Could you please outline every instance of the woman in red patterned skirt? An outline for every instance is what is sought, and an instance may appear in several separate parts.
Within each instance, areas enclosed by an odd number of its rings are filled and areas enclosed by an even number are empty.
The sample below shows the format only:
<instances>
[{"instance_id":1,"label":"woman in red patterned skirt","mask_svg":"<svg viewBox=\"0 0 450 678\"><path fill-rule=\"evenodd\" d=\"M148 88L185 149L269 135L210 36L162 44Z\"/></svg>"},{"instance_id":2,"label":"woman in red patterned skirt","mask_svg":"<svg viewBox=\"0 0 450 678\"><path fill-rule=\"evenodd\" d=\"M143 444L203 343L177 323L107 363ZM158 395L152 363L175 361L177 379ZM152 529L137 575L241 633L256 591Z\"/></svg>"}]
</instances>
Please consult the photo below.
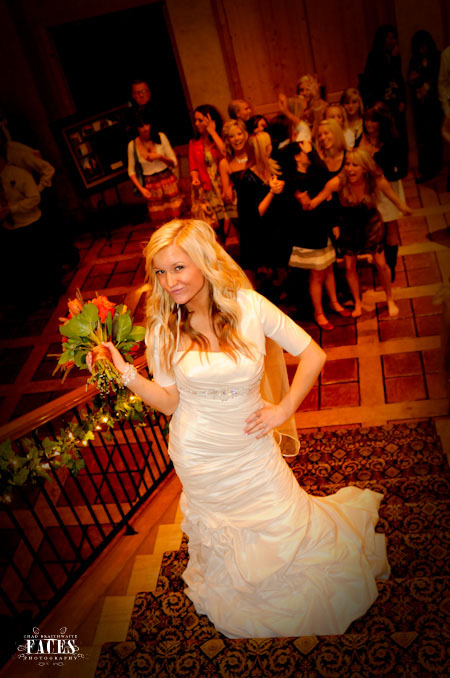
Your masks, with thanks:
<instances>
[{"instance_id":1,"label":"woman in red patterned skirt","mask_svg":"<svg viewBox=\"0 0 450 678\"><path fill-rule=\"evenodd\" d=\"M128 144L128 175L147 202L148 212L152 222L163 222L179 217L182 203L182 197L179 190L177 180L172 170L177 164L177 158L165 134L154 130L149 119L144 117L137 120L138 136Z\"/></svg>"}]
</instances>

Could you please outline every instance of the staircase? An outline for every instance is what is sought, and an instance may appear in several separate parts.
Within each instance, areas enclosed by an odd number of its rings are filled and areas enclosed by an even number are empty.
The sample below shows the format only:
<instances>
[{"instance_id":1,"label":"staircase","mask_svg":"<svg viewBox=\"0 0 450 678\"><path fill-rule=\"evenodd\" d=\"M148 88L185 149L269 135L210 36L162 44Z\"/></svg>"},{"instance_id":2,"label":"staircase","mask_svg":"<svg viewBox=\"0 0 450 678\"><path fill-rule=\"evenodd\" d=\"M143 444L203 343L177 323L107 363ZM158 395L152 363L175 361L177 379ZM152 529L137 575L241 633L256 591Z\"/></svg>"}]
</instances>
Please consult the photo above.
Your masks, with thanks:
<instances>
[{"instance_id":1,"label":"staircase","mask_svg":"<svg viewBox=\"0 0 450 678\"><path fill-rule=\"evenodd\" d=\"M314 433L302 437L301 454L291 462L291 467L302 486L313 495L327 495L348 484L383 492L385 496L381 506L378 530L387 535L392 575L389 581L379 583L379 597L363 618L356 620L343 636L230 640L219 634L204 615L198 615L190 601L184 596L182 574L188 558L187 543L180 529L181 515L179 509L173 525L161 525L152 554L136 556L126 596L106 597L92 648L85 648L90 657L83 662L83 678L93 676L97 662L96 678L123 678L133 676L243 677L266 676L317 678L349 677L422 678L449 675L450 663L446 648L450 610L449 569L450 473L434 423L427 421L347 431L341 430ZM80 675L73 668L67 667L60 676Z\"/></svg>"}]
</instances>

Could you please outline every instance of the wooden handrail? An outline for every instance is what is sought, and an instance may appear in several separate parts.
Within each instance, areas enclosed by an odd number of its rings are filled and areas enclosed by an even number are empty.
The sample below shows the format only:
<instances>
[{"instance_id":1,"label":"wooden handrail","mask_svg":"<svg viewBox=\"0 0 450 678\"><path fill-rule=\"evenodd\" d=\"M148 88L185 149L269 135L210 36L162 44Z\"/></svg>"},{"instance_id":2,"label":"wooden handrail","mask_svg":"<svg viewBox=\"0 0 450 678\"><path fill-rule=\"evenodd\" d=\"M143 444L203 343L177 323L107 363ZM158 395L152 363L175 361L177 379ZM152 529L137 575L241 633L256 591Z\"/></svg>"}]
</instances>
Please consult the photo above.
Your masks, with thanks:
<instances>
[{"instance_id":1,"label":"wooden handrail","mask_svg":"<svg viewBox=\"0 0 450 678\"><path fill-rule=\"evenodd\" d=\"M14 440L27 434L68 411L74 407L81 405L90 401L95 395L97 390L94 385L90 385L87 389L82 386L16 419L6 424L0 428L0 443L8 439ZM140 371L147 365L145 356L141 356L134 363L136 368Z\"/></svg>"}]
</instances>

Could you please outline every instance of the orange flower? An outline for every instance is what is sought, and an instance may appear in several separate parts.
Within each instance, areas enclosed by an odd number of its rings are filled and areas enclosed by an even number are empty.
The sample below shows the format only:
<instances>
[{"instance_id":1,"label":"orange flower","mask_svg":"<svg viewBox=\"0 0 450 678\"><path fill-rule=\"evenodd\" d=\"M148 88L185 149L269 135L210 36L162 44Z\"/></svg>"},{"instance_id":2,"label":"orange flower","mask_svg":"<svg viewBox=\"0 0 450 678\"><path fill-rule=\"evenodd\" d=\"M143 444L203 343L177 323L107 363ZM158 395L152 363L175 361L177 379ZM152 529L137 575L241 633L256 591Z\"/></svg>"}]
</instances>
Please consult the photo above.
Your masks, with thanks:
<instances>
[{"instance_id":1,"label":"orange flower","mask_svg":"<svg viewBox=\"0 0 450 678\"><path fill-rule=\"evenodd\" d=\"M103 295L101 295L91 300L91 304L92 303L97 306L99 313L100 320L103 324L105 322L109 311L114 312L115 304L109 301L107 297Z\"/></svg>"},{"instance_id":2,"label":"orange flower","mask_svg":"<svg viewBox=\"0 0 450 678\"><path fill-rule=\"evenodd\" d=\"M69 312L73 315L71 316L76 315L80 313L81 312L83 308L83 304L79 301L80 300L76 298L72 300L68 300L68 306Z\"/></svg>"}]
</instances>

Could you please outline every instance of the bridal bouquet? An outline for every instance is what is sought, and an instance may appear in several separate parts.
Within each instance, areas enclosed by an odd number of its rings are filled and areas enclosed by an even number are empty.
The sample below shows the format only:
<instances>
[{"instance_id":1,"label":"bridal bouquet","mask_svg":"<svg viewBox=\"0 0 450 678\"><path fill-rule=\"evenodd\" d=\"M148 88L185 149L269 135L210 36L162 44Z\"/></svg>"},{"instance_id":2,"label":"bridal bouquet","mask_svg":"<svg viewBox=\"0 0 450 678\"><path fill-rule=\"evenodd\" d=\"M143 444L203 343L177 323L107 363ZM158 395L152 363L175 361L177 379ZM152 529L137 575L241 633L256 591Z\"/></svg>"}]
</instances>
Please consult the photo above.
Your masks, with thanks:
<instances>
[{"instance_id":1,"label":"bridal bouquet","mask_svg":"<svg viewBox=\"0 0 450 678\"><path fill-rule=\"evenodd\" d=\"M59 330L62 336L62 350L54 373L60 369L64 371L63 382L73 365L83 369L88 369L86 359L87 353L92 353L92 365L91 374L86 383L95 383L99 391L104 394L118 391L122 386L121 376L113 365L109 350L101 344L105 341L112 341L127 362L133 363L133 355L139 348L138 343L144 339L145 327L133 324L130 312L124 304L115 305L105 296L98 296L85 303L79 291L75 299L68 301L68 316L60 319L61 323Z\"/></svg>"}]
</instances>

